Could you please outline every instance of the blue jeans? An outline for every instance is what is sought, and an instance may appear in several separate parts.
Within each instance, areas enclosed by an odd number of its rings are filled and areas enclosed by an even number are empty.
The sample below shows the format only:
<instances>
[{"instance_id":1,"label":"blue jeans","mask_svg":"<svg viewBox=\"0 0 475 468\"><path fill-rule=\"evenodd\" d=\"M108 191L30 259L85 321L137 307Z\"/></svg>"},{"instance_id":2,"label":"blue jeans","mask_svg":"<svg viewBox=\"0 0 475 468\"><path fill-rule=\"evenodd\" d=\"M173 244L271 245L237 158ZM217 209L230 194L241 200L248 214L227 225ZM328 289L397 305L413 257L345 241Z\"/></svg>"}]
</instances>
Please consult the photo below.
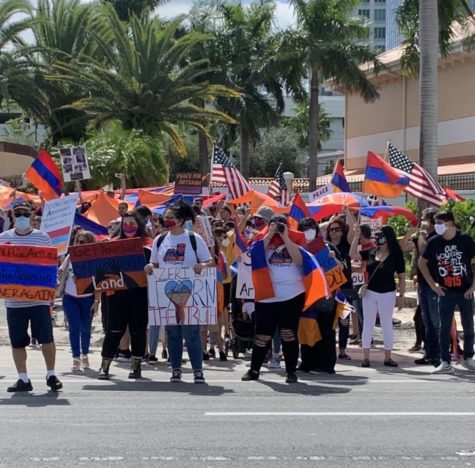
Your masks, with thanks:
<instances>
[{"instance_id":1,"label":"blue jeans","mask_svg":"<svg viewBox=\"0 0 475 468\"><path fill-rule=\"evenodd\" d=\"M273 343L273 354L279 354L281 349L281 345L282 343L280 335L280 330L281 329L277 328L272 341Z\"/></svg>"},{"instance_id":2,"label":"blue jeans","mask_svg":"<svg viewBox=\"0 0 475 468\"><path fill-rule=\"evenodd\" d=\"M159 342L160 325L150 325L149 328L148 332L149 344L149 354L153 356L156 356L156 354Z\"/></svg>"},{"instance_id":3,"label":"blue jeans","mask_svg":"<svg viewBox=\"0 0 475 468\"><path fill-rule=\"evenodd\" d=\"M440 355L439 334L440 322L438 306L438 296L427 284L420 284L418 290L419 302L421 309L423 322L425 329L425 359L439 359Z\"/></svg>"},{"instance_id":4,"label":"blue jeans","mask_svg":"<svg viewBox=\"0 0 475 468\"><path fill-rule=\"evenodd\" d=\"M452 325L455 307L459 306L462 325L464 336L464 359L472 358L474 355L474 323L473 316L474 312L473 305L473 299L465 299L461 293L447 291L444 296L438 296L438 308L440 320L439 337L441 352L441 359L446 362L450 363L451 359L450 350L450 332Z\"/></svg>"},{"instance_id":5,"label":"blue jeans","mask_svg":"<svg viewBox=\"0 0 475 468\"><path fill-rule=\"evenodd\" d=\"M202 369L203 351L201 339L200 326L198 325L174 325L172 326L167 326L166 328L168 340L168 348L172 369L181 369L182 365L183 343L184 339L193 370Z\"/></svg>"},{"instance_id":6,"label":"blue jeans","mask_svg":"<svg viewBox=\"0 0 475 468\"><path fill-rule=\"evenodd\" d=\"M81 353L85 355L89 353L89 349L91 336L92 320L91 308L94 301L94 297L93 295L81 298L72 296L65 294L63 298L63 309L68 321L69 335L70 342L73 358L79 358Z\"/></svg>"}]
</instances>

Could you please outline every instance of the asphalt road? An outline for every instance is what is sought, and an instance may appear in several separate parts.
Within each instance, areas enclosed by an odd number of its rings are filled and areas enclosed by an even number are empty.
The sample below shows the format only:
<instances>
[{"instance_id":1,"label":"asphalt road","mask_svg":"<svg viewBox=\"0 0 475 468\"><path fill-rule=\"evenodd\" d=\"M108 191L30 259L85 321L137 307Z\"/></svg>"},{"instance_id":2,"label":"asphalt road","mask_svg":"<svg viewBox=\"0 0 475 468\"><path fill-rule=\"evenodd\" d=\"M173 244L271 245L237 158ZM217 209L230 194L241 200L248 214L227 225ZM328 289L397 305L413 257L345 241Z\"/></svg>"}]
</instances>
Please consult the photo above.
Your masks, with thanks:
<instances>
[{"instance_id":1,"label":"asphalt road","mask_svg":"<svg viewBox=\"0 0 475 468\"><path fill-rule=\"evenodd\" d=\"M361 350L350 348L354 361L337 365L337 375L303 374L297 385L285 385L283 371L264 371L260 382L241 382L240 377L247 369L243 361L211 362L205 368L207 385L194 385L187 363L183 384L168 383L170 370L165 363L145 367L143 381L127 381L127 364L114 364L114 379L108 382L97 381L95 370L77 375L61 371L64 388L58 395L47 391L40 351L29 351L29 367L34 389L32 394L7 394L5 388L16 380L9 347L1 346L0 353L0 467L27 467L112 466L116 467L187 466L205 467L250 466L288 467L301 466L394 466L403 467L426 466L470 466L475 463L475 376L459 368L454 376L429 374L430 368L417 368L411 363L414 357L403 353L394 357L400 362L400 369L383 368L381 350L373 351L374 369L359 368ZM58 354L58 370L63 371L71 365L67 350L63 347ZM90 358L95 365L100 364L97 350Z\"/></svg>"}]
</instances>

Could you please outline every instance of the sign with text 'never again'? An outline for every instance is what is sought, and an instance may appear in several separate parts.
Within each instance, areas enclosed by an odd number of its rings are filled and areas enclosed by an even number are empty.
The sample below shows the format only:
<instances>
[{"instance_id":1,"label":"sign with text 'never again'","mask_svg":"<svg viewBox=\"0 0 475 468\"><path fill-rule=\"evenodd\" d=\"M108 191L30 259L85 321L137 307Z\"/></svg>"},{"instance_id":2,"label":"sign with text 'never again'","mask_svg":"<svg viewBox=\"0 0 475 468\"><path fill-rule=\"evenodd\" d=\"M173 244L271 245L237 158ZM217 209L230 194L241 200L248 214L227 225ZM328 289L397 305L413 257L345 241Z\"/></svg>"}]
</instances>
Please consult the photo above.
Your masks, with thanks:
<instances>
[{"instance_id":1,"label":"sign with text 'never again'","mask_svg":"<svg viewBox=\"0 0 475 468\"><path fill-rule=\"evenodd\" d=\"M166 267L153 269L153 274L148 276L149 325L212 325L217 323L217 296L216 267L204 268L200 274L195 273L192 267Z\"/></svg>"},{"instance_id":2,"label":"sign with text 'never again'","mask_svg":"<svg viewBox=\"0 0 475 468\"><path fill-rule=\"evenodd\" d=\"M0 298L26 301L54 301L57 282L57 269L58 259L56 247L19 246L15 245L4 244L0 246Z\"/></svg>"},{"instance_id":3,"label":"sign with text 'never again'","mask_svg":"<svg viewBox=\"0 0 475 468\"><path fill-rule=\"evenodd\" d=\"M105 291L130 289L147 286L147 280L144 271L145 261L143 240L138 238L120 240L74 246L70 250L70 257L74 276L76 277L77 294L84 294L91 293L97 290Z\"/></svg>"}]
</instances>

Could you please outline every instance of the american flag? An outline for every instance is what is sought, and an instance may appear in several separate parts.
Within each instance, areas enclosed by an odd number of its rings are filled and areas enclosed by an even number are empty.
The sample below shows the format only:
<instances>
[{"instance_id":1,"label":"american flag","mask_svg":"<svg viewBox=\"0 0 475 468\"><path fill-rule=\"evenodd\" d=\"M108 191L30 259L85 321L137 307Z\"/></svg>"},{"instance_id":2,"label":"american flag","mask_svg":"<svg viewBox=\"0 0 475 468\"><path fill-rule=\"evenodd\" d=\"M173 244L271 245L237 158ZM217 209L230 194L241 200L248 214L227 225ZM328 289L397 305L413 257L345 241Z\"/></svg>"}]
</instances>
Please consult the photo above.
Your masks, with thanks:
<instances>
[{"instance_id":1,"label":"american flag","mask_svg":"<svg viewBox=\"0 0 475 468\"><path fill-rule=\"evenodd\" d=\"M426 171L418 164L410 160L405 154L401 152L389 142L388 147L388 151L391 165L409 178L409 185L404 190L417 198L425 201L432 205L439 206L446 200L445 191L441 185Z\"/></svg>"},{"instance_id":2,"label":"american flag","mask_svg":"<svg viewBox=\"0 0 475 468\"><path fill-rule=\"evenodd\" d=\"M220 146L215 145L213 150L212 159L211 179L210 182L212 185L225 186L229 188L230 193L233 198L238 198L242 196L251 189L248 183L242 174L234 165L228 156Z\"/></svg>"},{"instance_id":3,"label":"american flag","mask_svg":"<svg viewBox=\"0 0 475 468\"><path fill-rule=\"evenodd\" d=\"M276 172L274 179L271 184L268 190L268 195L274 198L279 197L283 206L285 206L289 203L290 199L290 194L286 182L284 178L284 173L282 169L282 164L280 164Z\"/></svg>"}]
</instances>

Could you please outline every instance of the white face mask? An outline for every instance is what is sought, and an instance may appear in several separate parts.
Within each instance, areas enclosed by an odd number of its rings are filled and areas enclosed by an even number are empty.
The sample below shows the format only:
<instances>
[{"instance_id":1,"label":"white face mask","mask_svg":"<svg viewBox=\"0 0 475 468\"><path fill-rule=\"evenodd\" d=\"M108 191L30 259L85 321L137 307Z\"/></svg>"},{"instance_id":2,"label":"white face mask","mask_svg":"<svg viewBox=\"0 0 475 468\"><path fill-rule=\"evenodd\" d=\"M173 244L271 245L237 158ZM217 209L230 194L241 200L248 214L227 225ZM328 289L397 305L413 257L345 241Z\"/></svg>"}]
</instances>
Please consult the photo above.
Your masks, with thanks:
<instances>
[{"instance_id":1,"label":"white face mask","mask_svg":"<svg viewBox=\"0 0 475 468\"><path fill-rule=\"evenodd\" d=\"M15 226L19 229L24 230L29 228L30 226L30 218L24 216L20 216L20 217L15 218Z\"/></svg>"},{"instance_id":2,"label":"white face mask","mask_svg":"<svg viewBox=\"0 0 475 468\"><path fill-rule=\"evenodd\" d=\"M304 232L305 237L307 241L308 242L309 242L315 239L316 235L316 229L309 229L305 231Z\"/></svg>"},{"instance_id":3,"label":"white face mask","mask_svg":"<svg viewBox=\"0 0 475 468\"><path fill-rule=\"evenodd\" d=\"M223 239L221 243L223 247L225 247L229 246L229 240L230 239L227 238Z\"/></svg>"},{"instance_id":4,"label":"white face mask","mask_svg":"<svg viewBox=\"0 0 475 468\"><path fill-rule=\"evenodd\" d=\"M442 224L435 224L435 228L434 226L435 231L438 235L442 235L446 232L447 228L447 227L446 223Z\"/></svg>"}]
</instances>

